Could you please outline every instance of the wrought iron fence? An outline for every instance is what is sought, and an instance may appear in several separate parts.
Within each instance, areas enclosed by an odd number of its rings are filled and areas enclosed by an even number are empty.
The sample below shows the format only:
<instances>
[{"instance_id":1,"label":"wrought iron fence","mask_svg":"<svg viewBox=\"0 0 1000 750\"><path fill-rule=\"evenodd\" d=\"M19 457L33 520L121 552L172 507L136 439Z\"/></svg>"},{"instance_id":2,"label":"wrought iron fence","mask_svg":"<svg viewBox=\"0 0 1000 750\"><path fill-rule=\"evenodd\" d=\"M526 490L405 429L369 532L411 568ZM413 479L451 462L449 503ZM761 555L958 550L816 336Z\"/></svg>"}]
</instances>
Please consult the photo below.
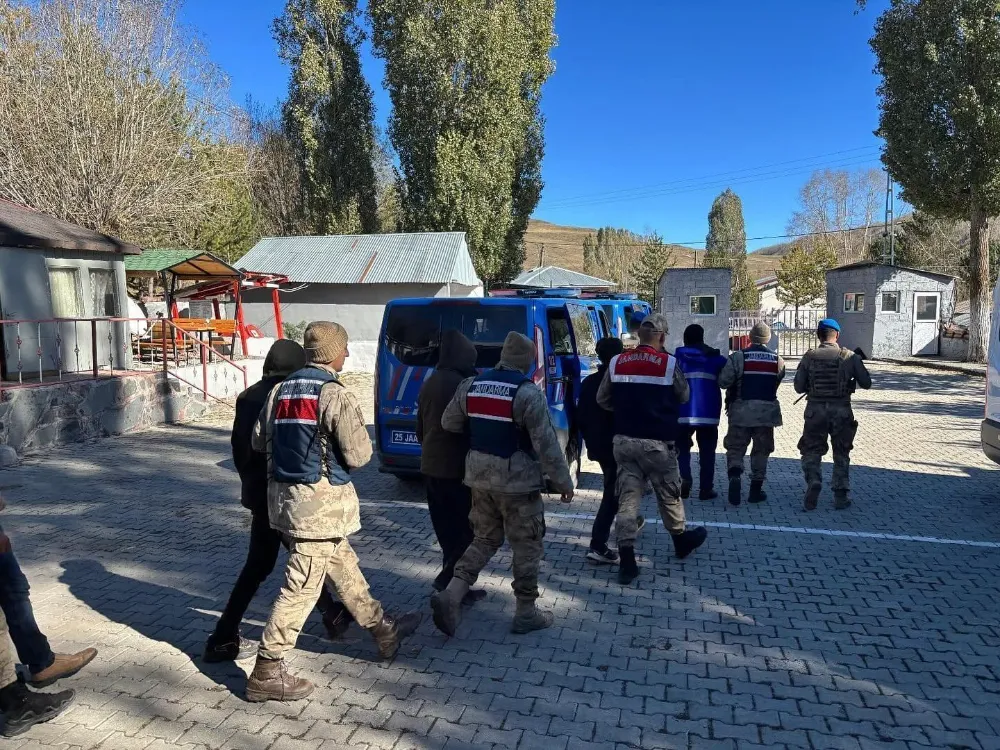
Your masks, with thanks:
<instances>
[{"instance_id":1,"label":"wrought iron fence","mask_svg":"<svg viewBox=\"0 0 1000 750\"><path fill-rule=\"evenodd\" d=\"M729 314L730 349L743 348L749 344L749 331L758 322L766 323L771 327L772 333L771 347L781 356L789 358L799 358L815 345L815 334L819 320L825 317L825 311L812 308L797 310L791 309L752 311L733 311Z\"/></svg>"}]
</instances>

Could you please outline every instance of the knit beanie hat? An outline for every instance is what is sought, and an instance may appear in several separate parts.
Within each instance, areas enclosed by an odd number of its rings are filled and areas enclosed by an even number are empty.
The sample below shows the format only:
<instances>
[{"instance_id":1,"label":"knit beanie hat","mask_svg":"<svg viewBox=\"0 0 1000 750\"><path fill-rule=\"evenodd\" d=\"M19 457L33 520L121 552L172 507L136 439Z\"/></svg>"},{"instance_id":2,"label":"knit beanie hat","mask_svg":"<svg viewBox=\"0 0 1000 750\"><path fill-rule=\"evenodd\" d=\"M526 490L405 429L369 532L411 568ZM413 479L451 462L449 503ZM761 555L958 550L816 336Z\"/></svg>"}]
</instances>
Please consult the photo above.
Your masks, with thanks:
<instances>
[{"instance_id":1,"label":"knit beanie hat","mask_svg":"<svg viewBox=\"0 0 1000 750\"><path fill-rule=\"evenodd\" d=\"M347 331L339 323L323 321L316 321L309 324L304 333L304 346L309 363L328 364L337 360L347 348L349 339Z\"/></svg>"},{"instance_id":2,"label":"knit beanie hat","mask_svg":"<svg viewBox=\"0 0 1000 750\"><path fill-rule=\"evenodd\" d=\"M500 362L527 375L530 371L535 358L535 346L529 338L512 330L506 337L501 353Z\"/></svg>"},{"instance_id":3,"label":"knit beanie hat","mask_svg":"<svg viewBox=\"0 0 1000 750\"><path fill-rule=\"evenodd\" d=\"M753 343L758 344L767 344L770 340L772 335L770 327L766 324L762 322L757 322L750 331L750 338Z\"/></svg>"}]
</instances>

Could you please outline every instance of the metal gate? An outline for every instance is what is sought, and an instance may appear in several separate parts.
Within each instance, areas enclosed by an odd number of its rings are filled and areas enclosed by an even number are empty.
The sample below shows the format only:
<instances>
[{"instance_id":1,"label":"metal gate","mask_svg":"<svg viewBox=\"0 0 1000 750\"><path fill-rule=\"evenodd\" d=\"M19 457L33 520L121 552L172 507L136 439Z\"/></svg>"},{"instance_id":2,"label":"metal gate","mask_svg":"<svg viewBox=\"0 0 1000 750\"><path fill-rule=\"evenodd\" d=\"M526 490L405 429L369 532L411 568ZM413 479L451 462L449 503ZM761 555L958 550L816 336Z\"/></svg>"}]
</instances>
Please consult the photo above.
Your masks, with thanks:
<instances>
[{"instance_id":1,"label":"metal gate","mask_svg":"<svg viewBox=\"0 0 1000 750\"><path fill-rule=\"evenodd\" d=\"M749 331L756 323L763 321L771 327L773 336L769 346L784 358L798 358L816 345L816 331L819 321L825 317L825 311L813 309L801 309L797 312L793 309L759 311L731 311L729 323L730 341L730 349L735 350L749 345Z\"/></svg>"}]
</instances>

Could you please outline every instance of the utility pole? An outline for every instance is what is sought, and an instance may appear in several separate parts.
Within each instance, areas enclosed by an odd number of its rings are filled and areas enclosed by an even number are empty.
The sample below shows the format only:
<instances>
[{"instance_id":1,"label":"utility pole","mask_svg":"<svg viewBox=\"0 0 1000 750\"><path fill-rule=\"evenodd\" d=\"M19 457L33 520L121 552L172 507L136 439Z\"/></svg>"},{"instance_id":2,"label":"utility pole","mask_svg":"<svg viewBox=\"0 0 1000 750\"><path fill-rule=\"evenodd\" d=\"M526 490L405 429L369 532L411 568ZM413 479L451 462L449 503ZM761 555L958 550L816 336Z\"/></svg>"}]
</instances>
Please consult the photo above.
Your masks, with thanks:
<instances>
[{"instance_id":1,"label":"utility pole","mask_svg":"<svg viewBox=\"0 0 1000 750\"><path fill-rule=\"evenodd\" d=\"M540 247L539 254L538 266L539 268L543 267L544 263L544 253L545 247L543 243Z\"/></svg>"},{"instance_id":2,"label":"utility pole","mask_svg":"<svg viewBox=\"0 0 1000 750\"><path fill-rule=\"evenodd\" d=\"M886 174L887 178L885 212L885 224L884 233L888 240L889 246L889 265L895 265L895 255L894 251L895 247L894 226L894 192L892 179L887 170ZM883 250L883 262L885 262L885 256Z\"/></svg>"}]
</instances>

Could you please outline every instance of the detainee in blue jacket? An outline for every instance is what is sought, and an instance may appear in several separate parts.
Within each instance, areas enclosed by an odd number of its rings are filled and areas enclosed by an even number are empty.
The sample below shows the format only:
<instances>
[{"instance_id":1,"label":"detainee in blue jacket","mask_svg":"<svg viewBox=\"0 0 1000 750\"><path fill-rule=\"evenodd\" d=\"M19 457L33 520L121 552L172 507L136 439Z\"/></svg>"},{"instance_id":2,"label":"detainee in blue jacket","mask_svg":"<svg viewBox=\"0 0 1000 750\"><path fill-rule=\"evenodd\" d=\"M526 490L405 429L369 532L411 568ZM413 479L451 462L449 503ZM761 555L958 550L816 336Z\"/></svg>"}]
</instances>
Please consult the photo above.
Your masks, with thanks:
<instances>
[{"instance_id":1,"label":"detainee in blue jacket","mask_svg":"<svg viewBox=\"0 0 1000 750\"><path fill-rule=\"evenodd\" d=\"M691 462L691 455L694 439L698 440L700 475L699 497L703 500L715 499L719 495L714 489L715 457L722 404L722 393L716 379L728 360L720 351L705 344L703 327L695 324L687 327L684 332L684 346L677 349L675 355L690 387L690 400L681 406L679 415L678 460L682 483L682 498L689 497L693 481Z\"/></svg>"}]
</instances>

